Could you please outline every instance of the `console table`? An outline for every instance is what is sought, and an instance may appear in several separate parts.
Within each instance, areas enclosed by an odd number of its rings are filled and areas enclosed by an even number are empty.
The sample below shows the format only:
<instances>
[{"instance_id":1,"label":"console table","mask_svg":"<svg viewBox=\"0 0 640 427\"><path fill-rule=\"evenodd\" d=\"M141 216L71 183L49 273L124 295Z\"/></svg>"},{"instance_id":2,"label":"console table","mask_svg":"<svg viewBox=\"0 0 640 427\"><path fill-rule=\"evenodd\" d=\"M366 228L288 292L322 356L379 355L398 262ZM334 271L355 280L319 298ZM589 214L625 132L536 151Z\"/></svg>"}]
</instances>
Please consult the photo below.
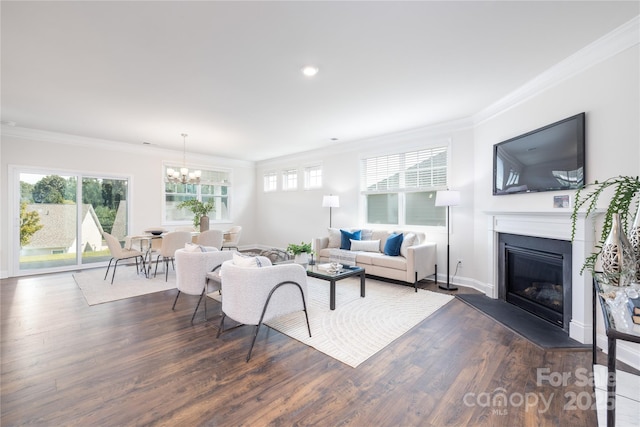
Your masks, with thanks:
<instances>
[{"instance_id":1,"label":"console table","mask_svg":"<svg viewBox=\"0 0 640 427\"><path fill-rule=\"evenodd\" d=\"M593 338L592 350L593 364L596 365L596 299L600 302L604 320L605 331L608 339L608 360L607 367L608 371L607 380L607 427L615 427L616 376L616 344L617 340L622 340L636 343L640 343L640 328L634 328L627 307L628 321L632 328L617 327L610 307L605 300L605 295L625 288L604 284L600 278L598 273L595 273L593 281L593 302L592 306L593 322Z\"/></svg>"}]
</instances>

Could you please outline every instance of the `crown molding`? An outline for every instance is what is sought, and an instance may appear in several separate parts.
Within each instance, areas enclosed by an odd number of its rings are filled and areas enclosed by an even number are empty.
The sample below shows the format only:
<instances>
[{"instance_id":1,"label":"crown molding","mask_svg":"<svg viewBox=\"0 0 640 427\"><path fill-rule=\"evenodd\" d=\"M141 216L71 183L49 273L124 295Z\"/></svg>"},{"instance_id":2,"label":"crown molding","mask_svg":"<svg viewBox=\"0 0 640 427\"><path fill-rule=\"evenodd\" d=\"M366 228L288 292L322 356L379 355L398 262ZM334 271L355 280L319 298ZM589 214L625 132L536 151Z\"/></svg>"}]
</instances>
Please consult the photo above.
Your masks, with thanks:
<instances>
[{"instance_id":1,"label":"crown molding","mask_svg":"<svg viewBox=\"0 0 640 427\"><path fill-rule=\"evenodd\" d=\"M164 156L173 158L177 156L181 157L183 153L181 150L174 150L146 145L139 145L115 141L54 132L8 125L3 124L0 129L2 138L9 137L73 146L119 152L123 152L138 155L148 155L151 153L160 156ZM226 166L232 166L250 168L255 168L255 162L251 161L212 156L205 154L191 152L187 152L187 155L197 156L199 162L205 162L213 164L223 164Z\"/></svg>"},{"instance_id":2,"label":"crown molding","mask_svg":"<svg viewBox=\"0 0 640 427\"><path fill-rule=\"evenodd\" d=\"M640 44L640 15L636 17L592 43L573 54L536 77L518 89L477 113L473 117L473 121L476 126L524 102L574 76L628 49Z\"/></svg>"},{"instance_id":3,"label":"crown molding","mask_svg":"<svg viewBox=\"0 0 640 427\"><path fill-rule=\"evenodd\" d=\"M377 153L381 150L386 151L397 151L398 145L411 151L412 147L423 148L433 143L449 143L452 133L473 129L473 122L471 118L463 118L428 126L417 128L340 143L330 145L326 147L274 158L257 161L255 166L263 168L284 163L292 163L305 161L311 158L317 159L326 156L328 151L332 154L341 154L357 152Z\"/></svg>"}]
</instances>

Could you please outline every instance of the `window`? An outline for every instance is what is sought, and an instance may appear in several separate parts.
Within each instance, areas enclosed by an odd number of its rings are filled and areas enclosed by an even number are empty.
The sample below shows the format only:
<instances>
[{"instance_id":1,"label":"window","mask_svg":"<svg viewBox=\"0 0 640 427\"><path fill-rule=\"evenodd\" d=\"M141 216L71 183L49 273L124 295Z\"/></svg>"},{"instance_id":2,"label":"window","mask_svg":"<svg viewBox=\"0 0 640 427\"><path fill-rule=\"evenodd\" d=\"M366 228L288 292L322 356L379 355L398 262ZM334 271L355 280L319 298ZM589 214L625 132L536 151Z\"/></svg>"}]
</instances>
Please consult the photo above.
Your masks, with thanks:
<instances>
[{"instance_id":1,"label":"window","mask_svg":"<svg viewBox=\"0 0 640 427\"><path fill-rule=\"evenodd\" d=\"M306 167L304 171L305 189L316 189L322 187L322 167L318 165Z\"/></svg>"},{"instance_id":2,"label":"window","mask_svg":"<svg viewBox=\"0 0 640 427\"><path fill-rule=\"evenodd\" d=\"M298 173L297 169L291 169L287 170L284 170L282 174L283 184L282 188L286 191L296 190L297 188Z\"/></svg>"},{"instance_id":3,"label":"window","mask_svg":"<svg viewBox=\"0 0 640 427\"><path fill-rule=\"evenodd\" d=\"M215 210L209 213L210 222L230 222L229 206L230 174L228 171L216 170L202 170L200 183L196 184L192 184L172 183L165 179L165 190L164 223L172 224L192 223L193 219L193 215L188 209L177 209L177 205L182 202L189 199L195 198L204 202L212 202ZM176 166L167 164L164 168L164 175L166 178L166 169L171 168L176 169Z\"/></svg>"},{"instance_id":4,"label":"window","mask_svg":"<svg viewBox=\"0 0 640 427\"><path fill-rule=\"evenodd\" d=\"M361 179L361 188L366 202L366 222L372 224L416 225L429 226L446 226L445 208L435 206L435 195L437 190L447 189L448 148L445 146L417 151L381 156L362 160Z\"/></svg>"},{"instance_id":5,"label":"window","mask_svg":"<svg viewBox=\"0 0 640 427\"><path fill-rule=\"evenodd\" d=\"M19 187L14 188L20 195L19 204L16 208L16 213L20 220L20 227L13 239L18 245L14 253L19 255L13 260L14 271L20 273L38 273L75 268L81 265L103 262L110 260L110 253L102 235L102 231L113 234L122 244L130 231L128 210L129 180L127 177L100 176L70 171L17 168L11 170L14 181Z\"/></svg>"},{"instance_id":6,"label":"window","mask_svg":"<svg viewBox=\"0 0 640 427\"><path fill-rule=\"evenodd\" d=\"M275 172L268 172L264 174L263 180L264 192L269 192L276 191L277 189L277 173Z\"/></svg>"}]
</instances>

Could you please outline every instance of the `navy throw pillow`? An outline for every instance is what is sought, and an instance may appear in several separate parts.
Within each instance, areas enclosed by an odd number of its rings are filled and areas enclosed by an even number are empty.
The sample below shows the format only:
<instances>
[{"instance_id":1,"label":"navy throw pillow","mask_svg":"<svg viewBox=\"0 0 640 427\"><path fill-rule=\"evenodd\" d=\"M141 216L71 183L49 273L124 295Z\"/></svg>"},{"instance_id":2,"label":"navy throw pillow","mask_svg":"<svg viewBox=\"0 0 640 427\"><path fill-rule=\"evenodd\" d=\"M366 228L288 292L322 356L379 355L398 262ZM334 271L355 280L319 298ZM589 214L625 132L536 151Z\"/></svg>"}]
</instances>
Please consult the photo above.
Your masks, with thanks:
<instances>
[{"instance_id":1,"label":"navy throw pillow","mask_svg":"<svg viewBox=\"0 0 640 427\"><path fill-rule=\"evenodd\" d=\"M387 239L384 249L384 254L391 256L400 256L400 250L403 240L403 233L398 234L392 233Z\"/></svg>"},{"instance_id":2,"label":"navy throw pillow","mask_svg":"<svg viewBox=\"0 0 640 427\"><path fill-rule=\"evenodd\" d=\"M351 246L351 239L356 240L361 240L361 230L356 230L358 231L351 232L344 230L340 229L341 235L341 244L340 249L349 250L350 250Z\"/></svg>"}]
</instances>

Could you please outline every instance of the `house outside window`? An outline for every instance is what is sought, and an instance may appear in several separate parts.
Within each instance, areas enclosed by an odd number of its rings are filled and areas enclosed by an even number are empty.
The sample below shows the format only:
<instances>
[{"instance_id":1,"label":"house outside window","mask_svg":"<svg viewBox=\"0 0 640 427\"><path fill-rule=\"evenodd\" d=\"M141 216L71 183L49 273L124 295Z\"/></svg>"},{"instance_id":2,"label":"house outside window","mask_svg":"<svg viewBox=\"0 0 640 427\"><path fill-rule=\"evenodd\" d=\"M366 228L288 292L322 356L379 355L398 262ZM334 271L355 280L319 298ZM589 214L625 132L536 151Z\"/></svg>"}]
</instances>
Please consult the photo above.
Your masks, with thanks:
<instances>
[{"instance_id":1,"label":"house outside window","mask_svg":"<svg viewBox=\"0 0 640 427\"><path fill-rule=\"evenodd\" d=\"M434 206L436 191L447 189L448 163L448 146L440 146L427 149L362 159L361 176L361 193L364 197L366 222L370 224L380 224L404 226L446 226L446 208Z\"/></svg>"},{"instance_id":2,"label":"house outside window","mask_svg":"<svg viewBox=\"0 0 640 427\"><path fill-rule=\"evenodd\" d=\"M322 166L318 165L311 166L305 167L304 172L304 188L308 190L311 189L315 189L322 188Z\"/></svg>"},{"instance_id":3,"label":"house outside window","mask_svg":"<svg viewBox=\"0 0 640 427\"><path fill-rule=\"evenodd\" d=\"M268 172L264 174L263 179L263 186L264 192L272 192L277 190L277 183L278 177L276 172Z\"/></svg>"},{"instance_id":4,"label":"house outside window","mask_svg":"<svg viewBox=\"0 0 640 427\"><path fill-rule=\"evenodd\" d=\"M210 222L231 222L229 207L230 197L230 172L222 170L202 170L201 178L199 183L188 184L169 182L165 177L164 223L169 224L183 224L192 223L193 219L193 215L188 209L178 209L177 205L186 200L195 198L203 202L212 202L214 205L214 211L208 214ZM166 177L166 169L171 168L175 169L180 167L175 165L167 164L164 167L164 176Z\"/></svg>"},{"instance_id":5,"label":"house outside window","mask_svg":"<svg viewBox=\"0 0 640 427\"><path fill-rule=\"evenodd\" d=\"M297 190L298 173L297 169L289 169L282 172L282 183L283 183L282 187L284 191L290 191Z\"/></svg>"}]
</instances>

